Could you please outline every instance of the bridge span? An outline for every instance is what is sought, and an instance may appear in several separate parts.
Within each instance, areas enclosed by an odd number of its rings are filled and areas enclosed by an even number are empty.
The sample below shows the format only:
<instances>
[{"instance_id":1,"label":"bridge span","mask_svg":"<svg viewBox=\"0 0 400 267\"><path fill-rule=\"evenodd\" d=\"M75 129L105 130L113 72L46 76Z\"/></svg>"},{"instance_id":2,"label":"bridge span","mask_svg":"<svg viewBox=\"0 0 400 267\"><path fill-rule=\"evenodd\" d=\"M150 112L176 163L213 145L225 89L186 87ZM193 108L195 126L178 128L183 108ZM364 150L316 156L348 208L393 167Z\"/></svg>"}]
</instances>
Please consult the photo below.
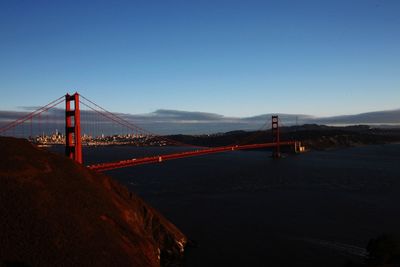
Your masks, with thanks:
<instances>
[{"instance_id":1,"label":"bridge span","mask_svg":"<svg viewBox=\"0 0 400 267\"><path fill-rule=\"evenodd\" d=\"M202 155L218 153L240 150L252 149L265 148L283 146L287 145L297 147L299 142L293 141L283 141L285 142L273 143L265 143L244 145L224 146L184 152L175 153L155 156L139 158L135 158L131 159L113 162L102 163L89 165L87 166L89 169L101 172L119 168L131 167L134 166L152 163L156 163L171 160Z\"/></svg>"},{"instance_id":2,"label":"bridge span","mask_svg":"<svg viewBox=\"0 0 400 267\"><path fill-rule=\"evenodd\" d=\"M104 120L114 123L118 126L130 132L129 136L144 137L154 140L158 140L162 141L166 144L188 147L192 147L193 151L175 153L123 160L119 161L95 164L87 166L89 169L100 172L114 169L161 162L169 160L198 156L209 154L240 150L263 148L272 148L272 158L280 158L280 146L293 146L295 152L299 152L304 149L298 141L280 141L280 121L277 115L271 116L270 133L272 138L271 142L250 144L243 143L217 147L199 147L192 144L187 144L162 136L152 133L140 127L121 116L108 111L85 97L76 93L71 95L67 94L32 112L27 114L16 120L0 126L0 134L14 133L17 127L23 128L19 132L26 133L24 125L30 128L29 139L32 139L33 119L37 119L38 123L37 129L41 132L45 128L49 129L49 126L43 127L43 117L46 122L53 121L60 121L55 112L49 114L49 110L57 110L57 106L64 103L65 107L64 115L61 121L64 120L65 134L64 140L65 148L65 155L80 164L83 164L82 145L82 131L97 132L99 132L98 126L104 125ZM86 121L89 127L85 129L81 124L82 119L81 114L81 105L85 107ZM48 117L53 114L55 118Z\"/></svg>"}]
</instances>

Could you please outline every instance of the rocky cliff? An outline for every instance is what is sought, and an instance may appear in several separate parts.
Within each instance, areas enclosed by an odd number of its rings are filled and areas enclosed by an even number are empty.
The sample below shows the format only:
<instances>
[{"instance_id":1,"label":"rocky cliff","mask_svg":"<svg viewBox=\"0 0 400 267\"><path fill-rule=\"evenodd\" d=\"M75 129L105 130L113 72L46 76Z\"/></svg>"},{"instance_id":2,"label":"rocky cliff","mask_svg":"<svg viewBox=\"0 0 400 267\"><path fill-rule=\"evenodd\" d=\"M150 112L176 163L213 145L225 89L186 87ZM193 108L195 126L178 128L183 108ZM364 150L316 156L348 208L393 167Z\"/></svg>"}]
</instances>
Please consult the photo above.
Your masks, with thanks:
<instances>
[{"instance_id":1,"label":"rocky cliff","mask_svg":"<svg viewBox=\"0 0 400 267\"><path fill-rule=\"evenodd\" d=\"M107 176L92 172L64 157L36 148L25 140L0 137L0 149L1 153L0 172L0 265L11 266L174 266L179 264L187 239L175 226L137 196Z\"/></svg>"}]
</instances>

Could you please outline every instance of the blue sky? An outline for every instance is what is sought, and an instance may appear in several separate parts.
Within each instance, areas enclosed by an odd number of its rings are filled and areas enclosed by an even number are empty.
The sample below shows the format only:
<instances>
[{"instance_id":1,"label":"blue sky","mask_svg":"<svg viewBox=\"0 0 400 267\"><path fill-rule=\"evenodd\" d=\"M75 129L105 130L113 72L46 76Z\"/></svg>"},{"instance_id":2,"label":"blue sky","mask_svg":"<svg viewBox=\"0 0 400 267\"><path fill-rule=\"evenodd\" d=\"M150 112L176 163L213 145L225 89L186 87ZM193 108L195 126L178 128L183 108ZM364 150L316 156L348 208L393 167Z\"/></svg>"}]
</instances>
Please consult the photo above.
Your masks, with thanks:
<instances>
[{"instance_id":1,"label":"blue sky","mask_svg":"<svg viewBox=\"0 0 400 267\"><path fill-rule=\"evenodd\" d=\"M2 0L0 4L0 89L3 95L0 99L0 110L7 110L44 104L68 92L77 91L111 111L130 113L147 113L159 109L170 109L218 113L227 116L248 116L272 112L306 114L321 116L358 113L379 110L400 108L400 0L266 1L205 0L191 1L85 1L36 1Z\"/></svg>"}]
</instances>

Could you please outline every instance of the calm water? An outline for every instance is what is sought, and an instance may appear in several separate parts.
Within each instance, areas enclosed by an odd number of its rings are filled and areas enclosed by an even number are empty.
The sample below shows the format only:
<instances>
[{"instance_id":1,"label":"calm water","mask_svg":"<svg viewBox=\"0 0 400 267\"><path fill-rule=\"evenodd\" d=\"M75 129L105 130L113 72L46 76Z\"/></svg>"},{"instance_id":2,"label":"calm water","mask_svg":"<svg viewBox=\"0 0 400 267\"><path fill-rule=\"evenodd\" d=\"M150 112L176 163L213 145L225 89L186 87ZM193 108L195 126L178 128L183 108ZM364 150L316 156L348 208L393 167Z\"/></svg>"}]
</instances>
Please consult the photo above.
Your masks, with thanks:
<instances>
[{"instance_id":1,"label":"calm water","mask_svg":"<svg viewBox=\"0 0 400 267\"><path fill-rule=\"evenodd\" d=\"M197 243L197 247L188 249L185 266L343 266L347 260L361 260L368 240L383 233L400 233L400 145L386 145L354 148L323 152L316 151L301 155L292 155L280 160L271 160L269 151L239 151L184 159L111 171L107 173L127 186L159 210L189 237ZM155 155L183 149L173 148L100 147L85 149L84 154L87 163L131 158L147 155Z\"/></svg>"}]
</instances>

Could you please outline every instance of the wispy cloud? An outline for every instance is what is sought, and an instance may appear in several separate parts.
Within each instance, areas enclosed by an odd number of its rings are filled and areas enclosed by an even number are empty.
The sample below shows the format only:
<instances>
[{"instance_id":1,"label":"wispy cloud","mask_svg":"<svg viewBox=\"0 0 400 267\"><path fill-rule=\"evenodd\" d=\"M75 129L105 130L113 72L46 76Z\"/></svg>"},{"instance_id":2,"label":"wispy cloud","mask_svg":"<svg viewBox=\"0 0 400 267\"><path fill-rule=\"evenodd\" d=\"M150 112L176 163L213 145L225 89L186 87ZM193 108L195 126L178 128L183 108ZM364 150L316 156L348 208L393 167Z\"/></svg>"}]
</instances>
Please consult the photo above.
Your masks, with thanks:
<instances>
[{"instance_id":1,"label":"wispy cloud","mask_svg":"<svg viewBox=\"0 0 400 267\"><path fill-rule=\"evenodd\" d=\"M256 130L267 123L273 114L265 114L249 117L242 118L236 117L226 117L222 115L213 113L161 109L150 113L144 114L130 114L118 113L117 115L132 123L156 133L163 134L182 133L193 134L223 132L235 130ZM319 118L303 114L278 114L284 127L296 124L307 124L314 123L332 125L361 124L369 124L373 125L384 124L396 124L400 125L400 110L379 111L350 115ZM3 124L17 119L29 113L26 111L0 111L0 123ZM82 123L88 123L90 120L102 118L93 111L87 110L81 110ZM64 109L52 109L47 114L58 118L57 124L63 123ZM35 109L35 107L23 107L30 111ZM102 124L109 123L103 118Z\"/></svg>"},{"instance_id":2,"label":"wispy cloud","mask_svg":"<svg viewBox=\"0 0 400 267\"><path fill-rule=\"evenodd\" d=\"M18 106L17 109L23 111L33 111L38 109L42 107L40 106Z\"/></svg>"}]
</instances>

